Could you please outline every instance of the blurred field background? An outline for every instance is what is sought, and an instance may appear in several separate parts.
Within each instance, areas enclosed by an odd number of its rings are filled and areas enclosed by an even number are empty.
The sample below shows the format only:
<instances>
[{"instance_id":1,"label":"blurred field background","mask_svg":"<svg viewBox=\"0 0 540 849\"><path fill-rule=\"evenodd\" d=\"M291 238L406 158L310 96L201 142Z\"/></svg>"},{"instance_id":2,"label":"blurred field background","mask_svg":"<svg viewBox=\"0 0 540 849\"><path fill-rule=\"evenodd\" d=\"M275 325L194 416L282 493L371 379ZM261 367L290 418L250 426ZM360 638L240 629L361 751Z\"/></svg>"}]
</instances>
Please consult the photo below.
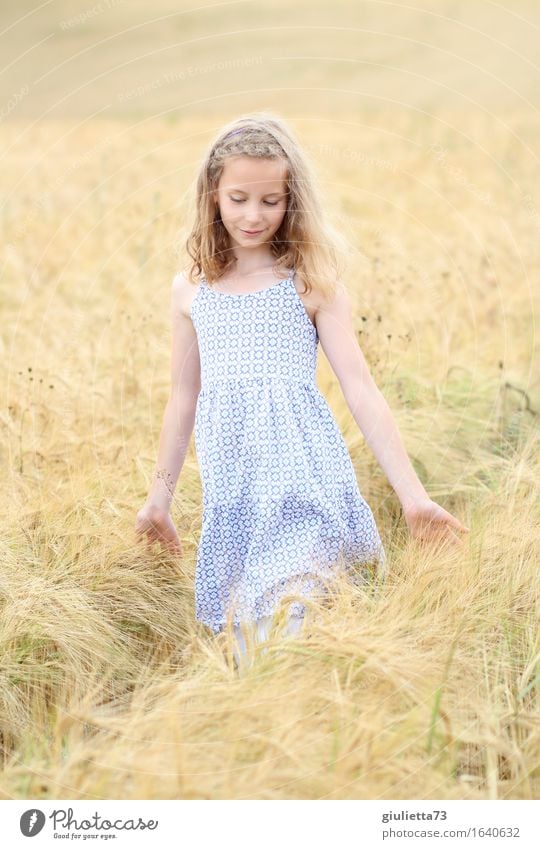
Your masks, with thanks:
<instances>
[{"instance_id":1,"label":"blurred field background","mask_svg":"<svg viewBox=\"0 0 540 849\"><path fill-rule=\"evenodd\" d=\"M224 2L198 7L182 2L4 2L1 15L2 72L0 76L2 376L0 416L3 475L0 575L0 791L3 798L98 799L106 798L537 799L540 791L539 486L539 365L537 336L540 256L538 6L533 1L441 0L406 2ZM432 497L472 527L461 550L425 548L409 540L397 500L344 403L339 386L320 350L318 381L340 425L390 558L388 575L362 590L343 585L330 606L311 603L309 626L294 642L272 639L243 674L234 672L228 635L214 636L194 619L193 577L201 517L201 489L193 441L178 483L172 514L185 547L184 561L136 546L132 525L147 492L169 387L169 299L189 183L206 143L224 122L246 111L273 109L288 120L317 167L331 214L355 248L346 281L354 300L358 337L378 384L389 402L415 467Z\"/></svg>"}]
</instances>

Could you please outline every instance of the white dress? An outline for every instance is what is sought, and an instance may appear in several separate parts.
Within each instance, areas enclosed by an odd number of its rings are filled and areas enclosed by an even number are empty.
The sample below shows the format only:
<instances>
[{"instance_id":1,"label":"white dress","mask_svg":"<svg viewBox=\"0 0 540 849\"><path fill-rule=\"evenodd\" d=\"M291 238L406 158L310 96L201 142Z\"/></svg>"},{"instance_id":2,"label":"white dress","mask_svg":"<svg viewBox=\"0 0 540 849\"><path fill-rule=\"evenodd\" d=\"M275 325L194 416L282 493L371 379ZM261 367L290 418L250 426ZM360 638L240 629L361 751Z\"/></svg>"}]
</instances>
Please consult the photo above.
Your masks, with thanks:
<instances>
[{"instance_id":1,"label":"white dress","mask_svg":"<svg viewBox=\"0 0 540 849\"><path fill-rule=\"evenodd\" d=\"M236 625L272 615L284 595L292 592L307 597L318 588L317 576L329 578L340 563L348 567L373 561L379 566L387 560L371 509L360 493L351 459L337 424L315 381L318 335L297 292L291 272L288 278L257 292L237 295L217 292L203 279L191 306L191 315L198 341L201 367L201 387L195 414L195 443L201 478L203 501L202 527L197 556L195 586L196 618L218 633L229 619ZM302 616L306 609L298 598L289 603L288 614Z\"/></svg>"}]
</instances>

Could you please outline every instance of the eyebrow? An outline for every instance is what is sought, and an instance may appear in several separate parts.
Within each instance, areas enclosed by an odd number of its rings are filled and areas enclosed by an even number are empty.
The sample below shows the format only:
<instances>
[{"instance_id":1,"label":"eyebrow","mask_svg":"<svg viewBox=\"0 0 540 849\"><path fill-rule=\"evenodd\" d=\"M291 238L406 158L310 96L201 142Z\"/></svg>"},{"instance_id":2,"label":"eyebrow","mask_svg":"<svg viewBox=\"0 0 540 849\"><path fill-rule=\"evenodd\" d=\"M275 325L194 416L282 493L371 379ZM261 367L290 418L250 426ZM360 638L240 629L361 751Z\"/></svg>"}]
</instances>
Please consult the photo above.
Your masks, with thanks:
<instances>
[{"instance_id":1,"label":"eyebrow","mask_svg":"<svg viewBox=\"0 0 540 849\"><path fill-rule=\"evenodd\" d=\"M243 194L247 194L247 192L243 190L232 187L229 187L228 190L234 192ZM285 192L276 191L276 192L267 193L266 195L263 195L263 197L267 197L284 194Z\"/></svg>"}]
</instances>

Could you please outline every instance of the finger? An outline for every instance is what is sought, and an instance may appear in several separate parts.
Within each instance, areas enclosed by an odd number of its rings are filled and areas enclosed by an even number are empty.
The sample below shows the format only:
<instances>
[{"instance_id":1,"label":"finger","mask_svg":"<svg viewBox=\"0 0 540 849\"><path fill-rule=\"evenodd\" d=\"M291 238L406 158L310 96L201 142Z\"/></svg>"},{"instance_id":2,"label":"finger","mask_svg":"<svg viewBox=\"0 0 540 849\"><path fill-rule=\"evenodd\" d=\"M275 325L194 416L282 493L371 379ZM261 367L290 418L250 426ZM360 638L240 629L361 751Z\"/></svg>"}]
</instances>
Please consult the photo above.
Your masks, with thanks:
<instances>
[{"instance_id":1,"label":"finger","mask_svg":"<svg viewBox=\"0 0 540 849\"><path fill-rule=\"evenodd\" d=\"M452 529L447 526L433 529L431 533L427 538L427 540L435 544L443 544L448 543L455 546L456 544L463 545L463 541L459 535Z\"/></svg>"},{"instance_id":2,"label":"finger","mask_svg":"<svg viewBox=\"0 0 540 849\"><path fill-rule=\"evenodd\" d=\"M456 520L450 523L451 527L463 533L464 532L469 532L470 528L469 528L465 526L460 522Z\"/></svg>"},{"instance_id":3,"label":"finger","mask_svg":"<svg viewBox=\"0 0 540 849\"><path fill-rule=\"evenodd\" d=\"M432 525L432 529L435 533L452 535L457 530L461 531L466 530L460 522L452 517L447 518L438 518Z\"/></svg>"},{"instance_id":4,"label":"finger","mask_svg":"<svg viewBox=\"0 0 540 849\"><path fill-rule=\"evenodd\" d=\"M455 517L450 515L449 514L448 520L448 524L454 528L460 531L465 532L469 532L470 528L466 526Z\"/></svg>"},{"instance_id":5,"label":"finger","mask_svg":"<svg viewBox=\"0 0 540 849\"><path fill-rule=\"evenodd\" d=\"M468 530L470 529L465 526L458 520L453 519L447 523L447 529L449 533L454 534L458 531L461 533L470 531Z\"/></svg>"},{"instance_id":6,"label":"finger","mask_svg":"<svg viewBox=\"0 0 540 849\"><path fill-rule=\"evenodd\" d=\"M172 536L169 540L169 543L174 550L178 552L182 552L182 544L178 535L175 531Z\"/></svg>"},{"instance_id":7,"label":"finger","mask_svg":"<svg viewBox=\"0 0 540 849\"><path fill-rule=\"evenodd\" d=\"M430 528L426 528L417 538L419 541L429 543L439 543L450 538L446 528L440 527L432 527Z\"/></svg>"},{"instance_id":8,"label":"finger","mask_svg":"<svg viewBox=\"0 0 540 849\"><path fill-rule=\"evenodd\" d=\"M164 532L157 534L157 539L158 539L160 543L168 547L171 543L172 539Z\"/></svg>"}]
</instances>

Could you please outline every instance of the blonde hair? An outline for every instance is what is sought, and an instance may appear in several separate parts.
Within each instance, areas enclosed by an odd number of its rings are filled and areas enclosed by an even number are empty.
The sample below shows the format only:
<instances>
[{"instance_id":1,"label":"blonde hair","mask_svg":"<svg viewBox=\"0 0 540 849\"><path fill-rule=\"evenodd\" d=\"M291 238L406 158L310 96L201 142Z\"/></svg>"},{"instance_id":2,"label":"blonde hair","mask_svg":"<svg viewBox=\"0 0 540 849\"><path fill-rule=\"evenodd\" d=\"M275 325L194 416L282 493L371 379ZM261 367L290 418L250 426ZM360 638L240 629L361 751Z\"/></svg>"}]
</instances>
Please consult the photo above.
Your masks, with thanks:
<instances>
[{"instance_id":1,"label":"blonde hair","mask_svg":"<svg viewBox=\"0 0 540 849\"><path fill-rule=\"evenodd\" d=\"M184 244L192 263L187 275L192 284L203 277L211 284L234 266L236 260L230 251L230 237L221 220L213 195L216 190L226 161L229 157L241 155L267 159L283 159L286 164L286 176L287 208L284 217L269 246L277 266L292 268L303 282L307 293L314 289L325 298L333 296L337 280L342 274L339 252L349 253L349 244L326 218L322 196L313 166L290 129L278 115L267 111L243 115L225 125L206 150L192 187L191 200L193 226Z\"/></svg>"}]
</instances>

